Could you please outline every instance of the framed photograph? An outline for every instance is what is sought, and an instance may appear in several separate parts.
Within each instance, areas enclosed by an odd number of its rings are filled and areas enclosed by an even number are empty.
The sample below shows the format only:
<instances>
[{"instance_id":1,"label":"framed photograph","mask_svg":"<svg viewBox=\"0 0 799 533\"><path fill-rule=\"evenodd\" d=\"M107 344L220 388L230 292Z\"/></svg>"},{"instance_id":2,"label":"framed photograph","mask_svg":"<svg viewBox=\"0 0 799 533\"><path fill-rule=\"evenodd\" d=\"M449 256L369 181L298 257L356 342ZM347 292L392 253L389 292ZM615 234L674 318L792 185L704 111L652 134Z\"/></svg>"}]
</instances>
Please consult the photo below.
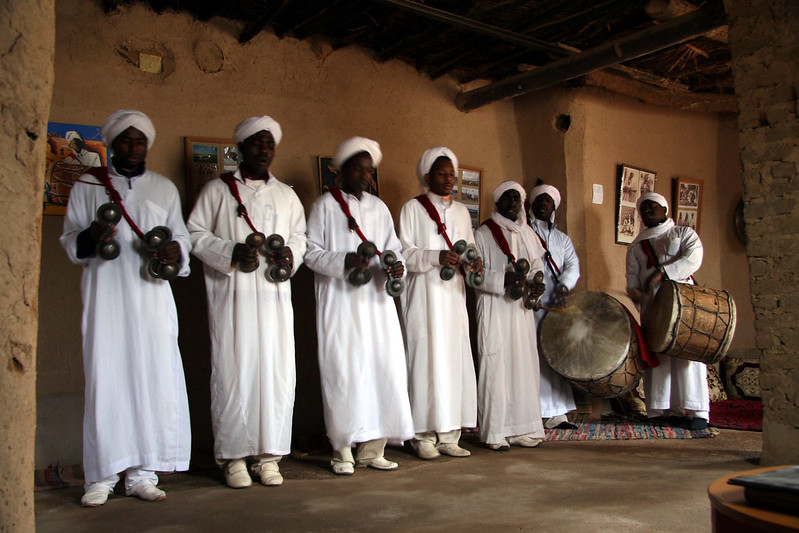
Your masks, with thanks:
<instances>
[{"instance_id":1,"label":"framed photograph","mask_svg":"<svg viewBox=\"0 0 799 533\"><path fill-rule=\"evenodd\" d=\"M703 185L703 180L679 177L673 179L673 187L672 214L675 224L679 226L687 226L693 228L698 234L700 225Z\"/></svg>"},{"instance_id":2,"label":"framed photograph","mask_svg":"<svg viewBox=\"0 0 799 533\"><path fill-rule=\"evenodd\" d=\"M227 172L235 171L238 167L240 160L240 153L237 145L233 140L201 137L185 137L185 160L186 170L187 200L186 211L190 211L203 186L209 181Z\"/></svg>"},{"instance_id":3,"label":"framed photograph","mask_svg":"<svg viewBox=\"0 0 799 533\"><path fill-rule=\"evenodd\" d=\"M46 160L44 183L43 215L65 215L67 203L72 186L76 180L90 168L107 165L110 154L101 141L100 127L65 123L48 123L47 133Z\"/></svg>"},{"instance_id":4,"label":"framed photograph","mask_svg":"<svg viewBox=\"0 0 799 533\"><path fill-rule=\"evenodd\" d=\"M656 172L626 165L619 165L617 170L618 176L618 186L616 229L616 244L630 244L640 231L641 220L636 211L636 203L641 195L655 191Z\"/></svg>"},{"instance_id":5,"label":"framed photograph","mask_svg":"<svg viewBox=\"0 0 799 533\"><path fill-rule=\"evenodd\" d=\"M464 204L468 209L471 216L472 224L473 229L477 229L481 222L480 209L480 204L483 170L478 168L460 165L458 169L458 179L452 190L453 198Z\"/></svg>"},{"instance_id":6,"label":"framed photograph","mask_svg":"<svg viewBox=\"0 0 799 533\"><path fill-rule=\"evenodd\" d=\"M318 164L319 188L320 196L332 186L341 187L339 176L339 172L333 163L334 158L329 156L317 156ZM371 185L368 192L379 197L379 189L378 172L376 168Z\"/></svg>"}]
</instances>

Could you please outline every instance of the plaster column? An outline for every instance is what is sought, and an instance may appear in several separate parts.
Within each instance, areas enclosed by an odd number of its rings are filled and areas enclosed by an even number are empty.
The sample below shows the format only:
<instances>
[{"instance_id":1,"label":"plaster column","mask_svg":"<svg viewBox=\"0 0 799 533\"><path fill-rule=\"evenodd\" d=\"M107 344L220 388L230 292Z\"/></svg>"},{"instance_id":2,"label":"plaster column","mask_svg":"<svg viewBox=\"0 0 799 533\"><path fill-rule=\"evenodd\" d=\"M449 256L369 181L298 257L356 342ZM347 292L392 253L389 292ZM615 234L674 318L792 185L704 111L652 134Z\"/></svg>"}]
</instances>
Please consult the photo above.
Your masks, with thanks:
<instances>
[{"instance_id":1,"label":"plaster column","mask_svg":"<svg viewBox=\"0 0 799 533\"><path fill-rule=\"evenodd\" d=\"M0 81L0 129L0 217L0 250L2 257L0 272L0 307L4 311L0 324L0 433L3 441L0 454L0 531L35 531L33 494L36 370L35 359L38 324L38 292L40 265L42 202L46 130L52 94L55 29L53 0L0 0Z\"/></svg>"}]
</instances>

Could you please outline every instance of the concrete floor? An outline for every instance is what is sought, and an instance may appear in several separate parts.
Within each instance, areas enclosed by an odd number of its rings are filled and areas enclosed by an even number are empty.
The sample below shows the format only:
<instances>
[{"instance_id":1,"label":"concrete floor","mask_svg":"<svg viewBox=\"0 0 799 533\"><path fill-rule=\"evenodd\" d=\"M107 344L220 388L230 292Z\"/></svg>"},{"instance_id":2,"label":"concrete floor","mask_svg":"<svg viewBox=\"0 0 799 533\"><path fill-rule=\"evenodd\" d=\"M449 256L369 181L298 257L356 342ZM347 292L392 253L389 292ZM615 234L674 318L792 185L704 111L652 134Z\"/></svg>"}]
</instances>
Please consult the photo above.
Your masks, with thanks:
<instances>
[{"instance_id":1,"label":"concrete floor","mask_svg":"<svg viewBox=\"0 0 799 533\"><path fill-rule=\"evenodd\" d=\"M422 461L404 449L390 447L385 455L401 464L394 473L358 468L352 477L336 477L329 471L327 455L285 458L280 464L285 480L283 487L264 487L258 484L242 491L226 488L218 471L163 475L160 486L169 494L163 502L149 503L117 493L101 508L80 507L81 488L41 491L35 497L37 530L41 532L102 531L373 531L478 531L501 527L519 531L553 532L604 531L643 532L710 531L710 510L706 490L712 480L729 473L756 468L761 449L761 433L723 430L713 439L564 442L548 442L536 449L513 448L510 452L496 453L475 442L465 441L473 456L463 459L445 457L432 461Z\"/></svg>"}]
</instances>

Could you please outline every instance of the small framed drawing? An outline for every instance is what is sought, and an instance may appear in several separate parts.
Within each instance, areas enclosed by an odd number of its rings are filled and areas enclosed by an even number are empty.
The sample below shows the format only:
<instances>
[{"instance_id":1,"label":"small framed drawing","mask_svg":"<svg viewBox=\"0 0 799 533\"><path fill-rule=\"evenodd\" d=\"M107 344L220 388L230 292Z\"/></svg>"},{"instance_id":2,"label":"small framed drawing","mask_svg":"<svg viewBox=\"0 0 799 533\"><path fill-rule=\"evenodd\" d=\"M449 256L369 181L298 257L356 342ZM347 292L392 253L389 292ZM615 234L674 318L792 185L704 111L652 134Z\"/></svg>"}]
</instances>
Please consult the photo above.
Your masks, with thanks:
<instances>
[{"instance_id":1,"label":"small framed drawing","mask_svg":"<svg viewBox=\"0 0 799 533\"><path fill-rule=\"evenodd\" d=\"M333 162L334 158L329 156L317 156L318 163L319 191L320 195L327 191L330 187L340 187L339 171L335 166ZM378 172L376 168L372 178L372 182L368 192L379 197L379 189Z\"/></svg>"},{"instance_id":2,"label":"small framed drawing","mask_svg":"<svg viewBox=\"0 0 799 533\"><path fill-rule=\"evenodd\" d=\"M655 191L656 172L622 164L617 166L618 187L616 229L616 236L615 243L620 244L630 244L639 232L641 222L636 210L636 203L640 196Z\"/></svg>"},{"instance_id":3,"label":"small framed drawing","mask_svg":"<svg viewBox=\"0 0 799 533\"><path fill-rule=\"evenodd\" d=\"M64 123L56 123L50 122L47 129L46 162L44 182L43 215L62 215L66 213L66 206L72 186L77 179L92 167L106 166L111 153L102 143L99 126L92 126Z\"/></svg>"},{"instance_id":4,"label":"small framed drawing","mask_svg":"<svg viewBox=\"0 0 799 533\"><path fill-rule=\"evenodd\" d=\"M238 167L241 158L237 144L232 140L226 139L199 137L185 137L185 154L187 197L186 211L190 211L203 186L209 181L227 172L235 171Z\"/></svg>"},{"instance_id":5,"label":"small framed drawing","mask_svg":"<svg viewBox=\"0 0 799 533\"><path fill-rule=\"evenodd\" d=\"M481 223L480 209L481 187L483 170L478 168L459 165L458 172L458 179L452 190L453 197L465 205L470 213L473 229L476 229Z\"/></svg>"},{"instance_id":6,"label":"small framed drawing","mask_svg":"<svg viewBox=\"0 0 799 533\"><path fill-rule=\"evenodd\" d=\"M692 227L698 234L700 226L701 211L703 187L703 180L679 177L673 179L673 202L672 200L673 211L672 215L676 225Z\"/></svg>"}]
</instances>

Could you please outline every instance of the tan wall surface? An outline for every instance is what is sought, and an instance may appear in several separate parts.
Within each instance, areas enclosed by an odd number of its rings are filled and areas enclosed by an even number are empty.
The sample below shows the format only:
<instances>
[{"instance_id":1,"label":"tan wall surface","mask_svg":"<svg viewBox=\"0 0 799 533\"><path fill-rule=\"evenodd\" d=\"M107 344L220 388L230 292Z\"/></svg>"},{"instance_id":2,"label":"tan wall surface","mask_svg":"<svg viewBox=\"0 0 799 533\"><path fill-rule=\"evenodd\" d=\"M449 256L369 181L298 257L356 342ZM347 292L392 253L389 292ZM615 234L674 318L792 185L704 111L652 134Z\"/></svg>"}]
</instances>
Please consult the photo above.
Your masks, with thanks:
<instances>
[{"instance_id":1,"label":"tan wall surface","mask_svg":"<svg viewBox=\"0 0 799 533\"><path fill-rule=\"evenodd\" d=\"M438 144L449 146L465 165L484 168L483 217L490 213L490 190L507 176L521 176L521 163L512 102L498 103L467 114L457 111L452 101L458 89L451 79L430 81L405 64L394 61L378 65L361 49L347 48L333 52L324 44L277 38L266 30L244 47L236 41L241 28L218 18L204 24L178 14L157 15L139 6L104 15L95 2L60 0L56 7L55 91L50 121L96 125L117 108L137 108L147 113L156 125L157 137L147 161L148 167L173 179L181 191L185 191L183 136L231 138L236 123L251 115L269 114L280 122L285 133L271 170L282 180L294 186L307 211L318 193L317 155L332 155L340 141L359 134L379 140L385 155L379 170L381 196L396 217L402 204L418 193L415 166L424 149ZM63 217L45 217L43 232L40 343L39 419L49 422L38 434L37 469L57 460L80 463L80 427L73 427L83 389L80 336L80 269L69 262L57 242ZM210 438L208 404L209 349L201 266L194 261L192 277L172 283L179 309L181 346L189 387L195 445L206 446ZM303 268L293 282L298 334L298 404L295 410L313 421L295 417L295 427L306 432L323 432L315 352L312 275ZM125 57L140 51L164 56L163 74L143 73ZM51 435L61 436L55 446Z\"/></svg>"}]
</instances>

